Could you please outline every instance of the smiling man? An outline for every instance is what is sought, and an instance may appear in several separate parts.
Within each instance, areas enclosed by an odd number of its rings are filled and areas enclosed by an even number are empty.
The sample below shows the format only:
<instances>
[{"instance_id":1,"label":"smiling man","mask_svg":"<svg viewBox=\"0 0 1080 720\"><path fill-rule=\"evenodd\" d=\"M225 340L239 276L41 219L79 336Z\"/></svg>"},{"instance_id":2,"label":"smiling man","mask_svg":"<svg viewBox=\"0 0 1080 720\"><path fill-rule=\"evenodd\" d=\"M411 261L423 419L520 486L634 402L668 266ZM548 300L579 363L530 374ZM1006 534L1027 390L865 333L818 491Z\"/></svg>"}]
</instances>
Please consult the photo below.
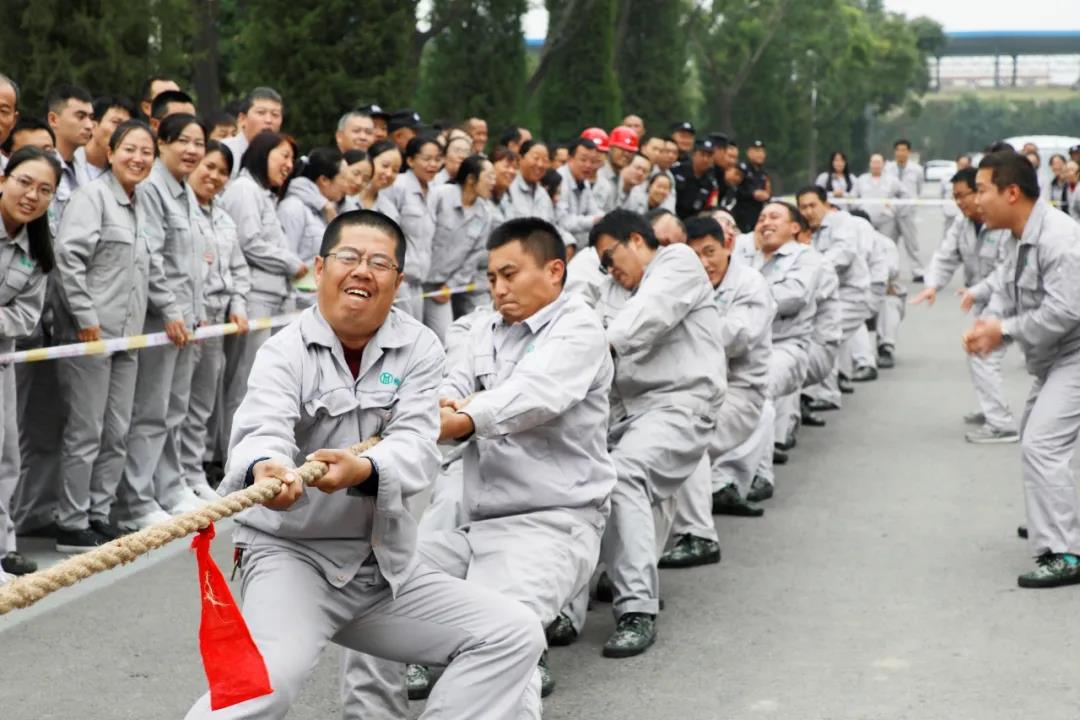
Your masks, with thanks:
<instances>
[{"instance_id":1,"label":"smiling man","mask_svg":"<svg viewBox=\"0 0 1080 720\"><path fill-rule=\"evenodd\" d=\"M258 349L247 392L234 420L224 492L279 477L286 484L270 502L240 514L234 540L243 553L241 567L244 616L268 667L273 693L215 712L210 710L208 694L195 703L187 718L283 718L328 642L399 662L448 665L422 717L515 718L543 648L543 634L535 616L523 606L475 583L467 583L433 569L415 556L416 524L405 503L428 486L437 469L439 421L436 390L442 377L443 354L435 335L392 305L405 261L405 239L398 225L379 213L362 210L339 215L327 228L315 267L318 303ZM329 472L307 489L293 470L307 459L325 461ZM382 440L359 457L343 449L375 434Z\"/></svg>"},{"instance_id":2,"label":"smiling man","mask_svg":"<svg viewBox=\"0 0 1080 720\"><path fill-rule=\"evenodd\" d=\"M465 450L461 527L424 536L417 553L425 563L521 602L533 611L537 628L550 626L566 603L586 587L596 564L616 473L607 449L606 434L613 366L599 318L582 299L563 292L566 269L565 248L557 228L534 217L505 222L493 231L489 240L488 278L496 312L475 322L440 387L441 439L453 441L473 440ZM522 717L540 718L540 682L535 683L524 704ZM540 673L548 689L554 688L544 661Z\"/></svg>"},{"instance_id":3,"label":"smiling man","mask_svg":"<svg viewBox=\"0 0 1080 720\"><path fill-rule=\"evenodd\" d=\"M597 305L616 366L608 444L618 477L611 499L611 513L600 552L613 584L613 608L618 625L602 650L606 657L627 657L643 653L655 640L660 594L653 506L673 496L701 461L715 428L714 421L726 389L725 362L720 316L709 279L694 251L682 243L661 247L649 223L637 213L615 209L596 225L592 241L607 277Z\"/></svg>"}]
</instances>

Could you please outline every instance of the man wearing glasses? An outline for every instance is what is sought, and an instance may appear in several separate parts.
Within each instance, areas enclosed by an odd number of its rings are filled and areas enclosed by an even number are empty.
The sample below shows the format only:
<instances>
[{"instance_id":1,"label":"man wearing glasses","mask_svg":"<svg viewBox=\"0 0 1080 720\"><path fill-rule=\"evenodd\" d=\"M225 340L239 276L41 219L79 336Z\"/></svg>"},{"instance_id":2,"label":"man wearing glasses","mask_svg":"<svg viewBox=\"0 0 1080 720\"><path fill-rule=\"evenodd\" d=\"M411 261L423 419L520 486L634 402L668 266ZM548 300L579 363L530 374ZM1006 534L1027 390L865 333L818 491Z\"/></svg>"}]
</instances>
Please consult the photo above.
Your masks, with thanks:
<instances>
[{"instance_id":1,"label":"man wearing glasses","mask_svg":"<svg viewBox=\"0 0 1080 720\"><path fill-rule=\"evenodd\" d=\"M608 443L618 478L611 497L611 513L600 551L612 583L616 629L604 646L603 655L616 659L644 653L655 641L659 596L658 562L653 506L673 496L701 461L714 431L714 420L726 389L726 366L721 318L709 279L694 251L682 243L661 247L651 225L637 213L619 209L607 214L595 227L591 239L607 277L597 308L604 322L606 338L616 365Z\"/></svg>"},{"instance_id":2,"label":"man wearing glasses","mask_svg":"<svg viewBox=\"0 0 1080 720\"><path fill-rule=\"evenodd\" d=\"M476 583L467 583L431 568L415 554L416 523L405 504L428 486L437 471L439 423L437 389L443 376L444 355L435 334L392 305L405 262L405 239L398 225L379 213L363 210L342 214L328 226L315 264L317 303L260 348L253 364L246 395L235 416L223 492L279 478L285 483L275 498L240 515L233 540L241 551L243 610L254 640L267 663L273 693L213 712L207 694L197 701L187 718L284 718L328 641L389 660L448 666L442 682L436 686L423 717L479 717L514 720L545 644L542 629L528 608ZM307 459L327 463L329 471L311 487L304 487L294 470ZM374 434L382 440L359 457L344 449Z\"/></svg>"}]
</instances>

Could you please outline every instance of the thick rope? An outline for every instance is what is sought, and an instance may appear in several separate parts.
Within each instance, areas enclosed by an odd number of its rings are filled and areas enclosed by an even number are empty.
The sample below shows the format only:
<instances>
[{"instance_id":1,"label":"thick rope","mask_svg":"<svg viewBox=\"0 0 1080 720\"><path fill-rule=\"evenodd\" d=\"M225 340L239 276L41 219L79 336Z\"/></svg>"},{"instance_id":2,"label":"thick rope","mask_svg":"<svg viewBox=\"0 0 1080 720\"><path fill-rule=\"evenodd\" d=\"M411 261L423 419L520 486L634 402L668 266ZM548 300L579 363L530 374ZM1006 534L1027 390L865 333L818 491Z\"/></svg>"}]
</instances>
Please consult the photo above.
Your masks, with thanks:
<instances>
[{"instance_id":1,"label":"thick rope","mask_svg":"<svg viewBox=\"0 0 1080 720\"><path fill-rule=\"evenodd\" d=\"M183 514L69 558L47 569L13 579L0 587L0 615L32 605L50 594L94 575L130 562L168 543L195 533L215 522L272 499L281 489L283 481L275 478L273 482L260 483L235 492L209 503L201 509ZM319 461L310 461L295 470L305 485L311 485L326 474L329 466ZM355 455L361 454L377 443L379 438L373 437L348 449Z\"/></svg>"}]
</instances>

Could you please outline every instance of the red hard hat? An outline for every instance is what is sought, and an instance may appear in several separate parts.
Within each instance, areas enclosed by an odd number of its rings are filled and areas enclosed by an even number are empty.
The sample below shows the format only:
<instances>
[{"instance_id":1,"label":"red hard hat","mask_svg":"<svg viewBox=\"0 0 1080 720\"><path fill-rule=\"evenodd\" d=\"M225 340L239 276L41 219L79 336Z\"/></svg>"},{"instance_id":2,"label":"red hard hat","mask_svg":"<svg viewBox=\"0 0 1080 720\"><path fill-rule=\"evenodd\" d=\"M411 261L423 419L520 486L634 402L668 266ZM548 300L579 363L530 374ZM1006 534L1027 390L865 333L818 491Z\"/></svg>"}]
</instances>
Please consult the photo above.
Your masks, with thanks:
<instances>
[{"instance_id":1,"label":"red hard hat","mask_svg":"<svg viewBox=\"0 0 1080 720\"><path fill-rule=\"evenodd\" d=\"M624 126L620 126L613 129L609 137L609 146L616 147L634 153L638 152L639 146L639 140L637 135L631 128Z\"/></svg>"},{"instance_id":2,"label":"red hard hat","mask_svg":"<svg viewBox=\"0 0 1080 720\"><path fill-rule=\"evenodd\" d=\"M601 128L595 127L585 129L581 134L580 138L592 140L596 146L596 148L602 152L608 152L609 146L609 137L606 131Z\"/></svg>"}]
</instances>

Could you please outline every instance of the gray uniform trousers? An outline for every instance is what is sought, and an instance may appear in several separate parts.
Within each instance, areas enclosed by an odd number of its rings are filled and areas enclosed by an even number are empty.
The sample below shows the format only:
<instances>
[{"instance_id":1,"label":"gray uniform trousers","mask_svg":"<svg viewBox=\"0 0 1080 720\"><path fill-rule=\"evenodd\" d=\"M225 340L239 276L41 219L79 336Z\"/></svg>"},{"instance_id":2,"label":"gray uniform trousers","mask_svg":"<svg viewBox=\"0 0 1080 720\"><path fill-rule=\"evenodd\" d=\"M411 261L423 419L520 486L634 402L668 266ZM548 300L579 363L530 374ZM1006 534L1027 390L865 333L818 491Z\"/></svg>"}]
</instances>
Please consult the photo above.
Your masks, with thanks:
<instances>
[{"instance_id":1,"label":"gray uniform trousers","mask_svg":"<svg viewBox=\"0 0 1080 720\"><path fill-rule=\"evenodd\" d=\"M1017 431L1017 423L1004 394L1001 365L1007 351L1007 346L1003 345L986 355L971 354L967 355L969 369L975 393L980 410L985 417L985 424L995 429L1006 431Z\"/></svg>"},{"instance_id":2,"label":"gray uniform trousers","mask_svg":"<svg viewBox=\"0 0 1080 720\"><path fill-rule=\"evenodd\" d=\"M227 336L225 344L226 362L224 375L225 401L220 407L221 416L217 419L218 440L221 448L228 447L232 424L232 419L246 393L248 378L258 350L272 335L272 329L251 331L245 335L237 335ZM280 315L288 311L290 303L288 298L275 297L260 293L252 293L247 302L248 319L256 319Z\"/></svg>"},{"instance_id":3,"label":"gray uniform trousers","mask_svg":"<svg viewBox=\"0 0 1080 720\"><path fill-rule=\"evenodd\" d=\"M187 415L194 367L194 350L191 344L182 349L171 344L142 350L135 391L135 401L129 434L127 458L119 495L123 510L129 517L138 517L160 509L171 509L182 499L183 477L179 454L179 429ZM154 319L147 321L143 332L150 333L163 331L163 321Z\"/></svg>"},{"instance_id":4,"label":"gray uniform trousers","mask_svg":"<svg viewBox=\"0 0 1080 720\"><path fill-rule=\"evenodd\" d=\"M831 358L825 357L821 351L813 352L819 346L811 342L807 347L787 339L773 343L773 351L769 361L769 391L776 413L772 438L769 445L778 437L785 437L790 430L791 407L798 411L799 402L798 397L802 387L807 381L808 373L812 370L820 377L827 373L835 359L835 355ZM771 480L772 475L771 471L772 459L771 453L767 453L767 473L758 473Z\"/></svg>"},{"instance_id":5,"label":"gray uniform trousers","mask_svg":"<svg viewBox=\"0 0 1080 720\"><path fill-rule=\"evenodd\" d=\"M398 290L394 306L404 311L414 318L422 322L424 321L424 300L419 297L424 291L423 285L407 275Z\"/></svg>"},{"instance_id":6,"label":"gray uniform trousers","mask_svg":"<svg viewBox=\"0 0 1080 720\"><path fill-rule=\"evenodd\" d=\"M18 420L21 466L19 477L12 500L13 518L18 531L31 530L53 523L60 487L60 454L56 451L60 445L66 414L66 403L56 401L59 394L58 360L18 364L15 368L18 403ZM32 336L17 341L16 348L20 350L42 347L46 339L40 323Z\"/></svg>"},{"instance_id":7,"label":"gray uniform trousers","mask_svg":"<svg viewBox=\"0 0 1080 720\"><path fill-rule=\"evenodd\" d=\"M729 455L751 436L761 421L766 399L761 391L729 385L716 420L716 428L707 455L707 460L703 473L700 465L676 493L676 505L671 531L673 536L686 534L715 541L718 539L712 517L712 493L734 482L734 473L727 472L732 460Z\"/></svg>"},{"instance_id":8,"label":"gray uniform trousers","mask_svg":"<svg viewBox=\"0 0 1080 720\"><path fill-rule=\"evenodd\" d=\"M445 347L447 332L454 319L452 306L449 298L445 303L440 303L431 298L422 300L422 322L436 334ZM438 283L422 285L423 292L433 292L442 288L442 284Z\"/></svg>"},{"instance_id":9,"label":"gray uniform trousers","mask_svg":"<svg viewBox=\"0 0 1080 720\"><path fill-rule=\"evenodd\" d=\"M773 448L772 444L775 433L775 423L776 411L772 400L766 399L759 422L749 437L741 444L723 457L723 462L713 466L714 491L733 484L744 498L748 492L766 454L771 459ZM771 468L770 463L768 480L772 481Z\"/></svg>"},{"instance_id":10,"label":"gray uniform trousers","mask_svg":"<svg viewBox=\"0 0 1080 720\"><path fill-rule=\"evenodd\" d=\"M841 361L842 343L829 343L821 344L815 341L811 343L807 356L807 372L802 392L823 399L828 399L838 405L840 404L840 394L837 377ZM777 403L776 438L784 438L793 433L801 422L800 391L781 397Z\"/></svg>"},{"instance_id":11,"label":"gray uniform trousers","mask_svg":"<svg viewBox=\"0 0 1080 720\"><path fill-rule=\"evenodd\" d=\"M613 610L617 619L627 612L637 612L655 615L659 612L659 588L658 559L653 506L675 494L701 461L715 429L713 420L681 407L659 407L614 423L609 432L609 447L618 478L611 497L611 511L601 545L600 559L607 566L614 590Z\"/></svg>"},{"instance_id":12,"label":"gray uniform trousers","mask_svg":"<svg viewBox=\"0 0 1080 720\"><path fill-rule=\"evenodd\" d=\"M328 642L402 663L448 665L442 681L433 690L421 719L472 720L481 717L497 720L515 720L526 690L533 681L537 662L545 646L543 633L529 609L488 589L418 565L394 596L373 565L368 565L342 588L331 585L315 563L286 540L277 539L275 544L246 548L242 572L242 611L253 638L265 660L274 692L212 713L207 693L188 711L187 720L247 718L265 720L285 717Z\"/></svg>"},{"instance_id":13,"label":"gray uniform trousers","mask_svg":"<svg viewBox=\"0 0 1080 720\"><path fill-rule=\"evenodd\" d=\"M67 405L67 415L60 452L62 480L56 514L56 524L69 529L86 529L91 519L108 521L125 466L126 446L132 411L139 360L136 351L127 351L101 357L86 357L57 360L61 394Z\"/></svg>"},{"instance_id":14,"label":"gray uniform trousers","mask_svg":"<svg viewBox=\"0 0 1080 720\"><path fill-rule=\"evenodd\" d=\"M20 472L19 438L18 434L16 385L14 365L0 365L0 407L4 413L0 421L0 557L16 550L15 524L12 509L12 499Z\"/></svg>"},{"instance_id":15,"label":"gray uniform trousers","mask_svg":"<svg viewBox=\"0 0 1080 720\"><path fill-rule=\"evenodd\" d=\"M1080 426L1080 351L1055 359L1046 375L1036 379L1028 396L1021 431L1021 459L1029 537L1029 547L1035 556L1046 552L1080 554L1080 522L1076 486L1071 466Z\"/></svg>"},{"instance_id":16,"label":"gray uniform trousers","mask_svg":"<svg viewBox=\"0 0 1080 720\"><path fill-rule=\"evenodd\" d=\"M919 255L920 251L916 227L914 207L899 208L896 217L896 233L894 237L902 248L909 261L911 271L913 275L924 275L924 267Z\"/></svg>"},{"instance_id":17,"label":"gray uniform trousers","mask_svg":"<svg viewBox=\"0 0 1080 720\"><path fill-rule=\"evenodd\" d=\"M205 457L210 436L209 426L214 410L225 367L224 338L216 336L191 345L193 366L187 415L179 428L178 438L180 463L183 479L190 488L207 484L203 463Z\"/></svg>"},{"instance_id":18,"label":"gray uniform trousers","mask_svg":"<svg viewBox=\"0 0 1080 720\"><path fill-rule=\"evenodd\" d=\"M880 305L875 323L876 346L889 345L895 349L900 325L906 313L906 292L894 295L886 295ZM871 340L869 330L864 326L858 330L852 338L851 345L852 360L855 367L877 367L877 358L874 344Z\"/></svg>"}]
</instances>

